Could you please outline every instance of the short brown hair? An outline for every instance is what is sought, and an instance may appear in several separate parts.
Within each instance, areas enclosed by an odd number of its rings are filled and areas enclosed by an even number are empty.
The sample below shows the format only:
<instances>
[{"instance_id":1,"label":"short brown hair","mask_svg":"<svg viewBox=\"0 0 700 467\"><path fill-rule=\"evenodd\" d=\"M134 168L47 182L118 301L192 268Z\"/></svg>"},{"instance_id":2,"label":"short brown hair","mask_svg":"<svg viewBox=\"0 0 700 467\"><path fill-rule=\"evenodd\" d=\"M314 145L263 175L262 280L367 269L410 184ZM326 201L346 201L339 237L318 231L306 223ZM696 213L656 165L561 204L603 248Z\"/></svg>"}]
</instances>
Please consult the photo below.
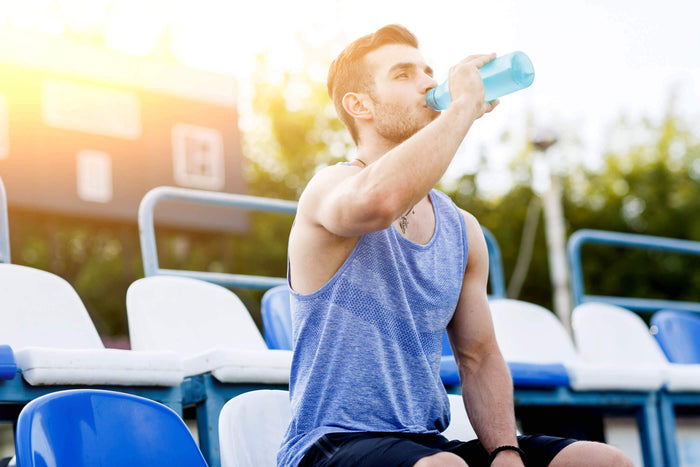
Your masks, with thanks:
<instances>
[{"instance_id":1,"label":"short brown hair","mask_svg":"<svg viewBox=\"0 0 700 467\"><path fill-rule=\"evenodd\" d=\"M359 144L359 136L357 126L353 118L344 110L342 102L343 96L348 92L354 92L371 90L372 82L364 67L364 56L382 46L390 44L404 44L418 48L418 42L414 34L401 25L392 24L383 27L375 32L359 38L347 46L330 65L327 82L328 92L335 106L338 116L348 129L355 143Z\"/></svg>"}]
</instances>

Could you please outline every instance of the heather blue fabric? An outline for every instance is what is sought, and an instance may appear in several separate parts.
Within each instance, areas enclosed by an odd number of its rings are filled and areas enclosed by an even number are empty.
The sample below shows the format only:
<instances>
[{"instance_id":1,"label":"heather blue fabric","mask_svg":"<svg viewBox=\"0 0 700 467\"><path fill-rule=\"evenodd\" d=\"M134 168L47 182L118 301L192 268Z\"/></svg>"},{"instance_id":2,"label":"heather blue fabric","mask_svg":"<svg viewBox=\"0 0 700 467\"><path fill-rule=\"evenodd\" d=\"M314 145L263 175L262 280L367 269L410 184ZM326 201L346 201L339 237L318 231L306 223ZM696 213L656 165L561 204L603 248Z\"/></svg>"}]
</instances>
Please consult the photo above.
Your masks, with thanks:
<instances>
[{"instance_id":1,"label":"heather blue fabric","mask_svg":"<svg viewBox=\"0 0 700 467\"><path fill-rule=\"evenodd\" d=\"M322 288L312 294L301 294L291 291L294 351L290 382L292 418L278 455L278 465L285 467L297 465L309 447L323 434L335 432L378 431L420 433L439 433L449 425L449 402L439 374L443 334L453 315L460 293L467 261L468 247L466 228L462 214L447 196L433 189L430 196L436 219L436 227L432 239L425 245L420 245L405 238L393 227L363 235L343 265Z\"/></svg>"}]
</instances>

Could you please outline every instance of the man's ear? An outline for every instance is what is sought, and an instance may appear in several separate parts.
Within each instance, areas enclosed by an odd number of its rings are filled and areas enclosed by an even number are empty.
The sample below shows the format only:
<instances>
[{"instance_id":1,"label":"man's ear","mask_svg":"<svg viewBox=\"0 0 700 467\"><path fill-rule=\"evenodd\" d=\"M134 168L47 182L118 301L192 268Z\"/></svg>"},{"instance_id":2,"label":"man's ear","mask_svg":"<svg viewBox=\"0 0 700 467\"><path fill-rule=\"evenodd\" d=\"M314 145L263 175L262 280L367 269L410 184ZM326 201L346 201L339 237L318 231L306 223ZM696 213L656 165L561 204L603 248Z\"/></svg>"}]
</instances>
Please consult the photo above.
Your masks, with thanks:
<instances>
[{"instance_id":1,"label":"man's ear","mask_svg":"<svg viewBox=\"0 0 700 467\"><path fill-rule=\"evenodd\" d=\"M342 103L345 110L351 117L361 120L370 120L373 116L371 106L367 95L360 93L348 92L343 96Z\"/></svg>"}]
</instances>

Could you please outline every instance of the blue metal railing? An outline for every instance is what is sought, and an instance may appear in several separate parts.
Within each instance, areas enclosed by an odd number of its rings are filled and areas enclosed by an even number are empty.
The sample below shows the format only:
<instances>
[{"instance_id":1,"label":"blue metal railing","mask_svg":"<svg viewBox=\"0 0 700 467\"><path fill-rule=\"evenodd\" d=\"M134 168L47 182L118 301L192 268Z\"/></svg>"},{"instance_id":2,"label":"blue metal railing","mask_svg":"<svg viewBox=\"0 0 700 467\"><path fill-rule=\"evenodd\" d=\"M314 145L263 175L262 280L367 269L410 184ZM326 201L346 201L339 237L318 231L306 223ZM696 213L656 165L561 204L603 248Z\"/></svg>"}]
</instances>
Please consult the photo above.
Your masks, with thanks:
<instances>
[{"instance_id":1,"label":"blue metal railing","mask_svg":"<svg viewBox=\"0 0 700 467\"><path fill-rule=\"evenodd\" d=\"M215 283L223 286L258 289L266 289L286 283L286 279L262 276L163 269L159 268L154 223L154 213L156 205L162 200L173 200L207 204L261 211L295 214L297 206L296 202L236 194L222 193L171 187L158 187L151 190L145 195L140 204L138 214L138 221L144 271L146 277L157 275L171 275L189 277Z\"/></svg>"},{"instance_id":2,"label":"blue metal railing","mask_svg":"<svg viewBox=\"0 0 700 467\"><path fill-rule=\"evenodd\" d=\"M174 275L199 279L229 287L260 289L267 289L286 283L285 278L224 273L200 272L196 271L165 269L159 267L154 224L154 214L157 203L164 200L173 200L224 206L249 210L284 213L294 215L297 208L297 202L237 194L222 193L171 187L158 187L149 191L141 201L138 213L138 221L144 271L146 277L157 275ZM495 298L505 298L505 288L500 250L493 234L484 228L490 263L490 273L491 296ZM288 239L279 239L286 242Z\"/></svg>"},{"instance_id":3,"label":"blue metal railing","mask_svg":"<svg viewBox=\"0 0 700 467\"><path fill-rule=\"evenodd\" d=\"M506 289L502 263L501 252L495 237L487 228L483 227L482 228L487 245L489 260L489 284L491 288L491 298L506 298Z\"/></svg>"},{"instance_id":4,"label":"blue metal railing","mask_svg":"<svg viewBox=\"0 0 700 467\"><path fill-rule=\"evenodd\" d=\"M568 256L571 269L571 289L575 306L585 302L602 302L616 305L640 312L651 312L666 308L696 312L700 312L700 303L694 302L627 297L591 295L585 293L581 256L581 249L584 244L601 244L634 248L642 248L694 255L700 255L700 242L636 234L603 231L584 229L576 232L570 237L567 247Z\"/></svg>"},{"instance_id":5,"label":"blue metal railing","mask_svg":"<svg viewBox=\"0 0 700 467\"><path fill-rule=\"evenodd\" d=\"M10 250L9 230L7 200L6 193L1 177L0 180L0 263L11 263Z\"/></svg>"}]
</instances>

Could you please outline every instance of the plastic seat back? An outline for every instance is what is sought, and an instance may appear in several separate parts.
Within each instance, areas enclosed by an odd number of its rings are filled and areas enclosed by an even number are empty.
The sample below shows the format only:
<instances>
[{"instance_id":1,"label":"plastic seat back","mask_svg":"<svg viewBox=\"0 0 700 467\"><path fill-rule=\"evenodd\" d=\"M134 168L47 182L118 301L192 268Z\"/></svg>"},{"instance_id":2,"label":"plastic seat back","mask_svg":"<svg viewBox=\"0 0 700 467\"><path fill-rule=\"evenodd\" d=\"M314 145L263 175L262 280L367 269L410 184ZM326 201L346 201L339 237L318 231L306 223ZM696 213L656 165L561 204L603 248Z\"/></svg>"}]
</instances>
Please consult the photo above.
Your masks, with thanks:
<instances>
[{"instance_id":1,"label":"plastic seat back","mask_svg":"<svg viewBox=\"0 0 700 467\"><path fill-rule=\"evenodd\" d=\"M461 395L448 394L450 405L451 417L450 424L446 430L441 434L451 440L455 440L468 441L477 438L476 434L469 420Z\"/></svg>"},{"instance_id":2,"label":"plastic seat back","mask_svg":"<svg viewBox=\"0 0 700 467\"><path fill-rule=\"evenodd\" d=\"M700 364L700 316L690 312L671 310L660 310L653 315L651 321L652 328L655 332L654 336L670 362L686 364Z\"/></svg>"},{"instance_id":3,"label":"plastic seat back","mask_svg":"<svg viewBox=\"0 0 700 467\"><path fill-rule=\"evenodd\" d=\"M51 273L34 268L12 264L0 264L0 307L2 311L3 321L0 327L0 343L10 345L15 352L29 346L71 349L100 349L104 346L82 301L71 285L63 279Z\"/></svg>"},{"instance_id":4,"label":"plastic seat back","mask_svg":"<svg viewBox=\"0 0 700 467\"><path fill-rule=\"evenodd\" d=\"M127 290L127 312L132 350L164 351L170 349L178 352L184 357L188 357L213 349L226 349L267 350L265 343L246 307L234 293L222 286L195 279L170 276L155 276L137 280Z\"/></svg>"},{"instance_id":5,"label":"plastic seat back","mask_svg":"<svg viewBox=\"0 0 700 467\"><path fill-rule=\"evenodd\" d=\"M293 350L292 323L289 290L287 284L269 289L263 296L261 302L261 310L263 326L263 332L266 343L270 349Z\"/></svg>"},{"instance_id":6,"label":"plastic seat back","mask_svg":"<svg viewBox=\"0 0 700 467\"><path fill-rule=\"evenodd\" d=\"M288 391L276 390L257 390L244 393L228 401L224 406L219 417L219 436L222 467L272 467L276 465L276 457L284 435L291 418L289 395Z\"/></svg>"},{"instance_id":7,"label":"plastic seat back","mask_svg":"<svg viewBox=\"0 0 700 467\"><path fill-rule=\"evenodd\" d=\"M667 361L660 347L650 333L649 329L642 319L635 313L626 309L610 304L589 302L579 305L572 312L572 325L577 346L581 358L586 361L627 365L666 365Z\"/></svg>"},{"instance_id":8,"label":"plastic seat back","mask_svg":"<svg viewBox=\"0 0 700 467\"><path fill-rule=\"evenodd\" d=\"M531 303L509 299L496 299L489 302L497 340L501 351L505 359L509 362L521 362L543 364L569 363L574 362L577 358L576 350L571 339L563 326L553 313L542 307Z\"/></svg>"},{"instance_id":9,"label":"plastic seat back","mask_svg":"<svg viewBox=\"0 0 700 467\"><path fill-rule=\"evenodd\" d=\"M18 418L16 438L17 463L23 467L99 467L125 466L138 467L207 466L186 425L172 410L154 401L123 393L98 390L69 390L56 392L37 398L24 407Z\"/></svg>"}]
</instances>

